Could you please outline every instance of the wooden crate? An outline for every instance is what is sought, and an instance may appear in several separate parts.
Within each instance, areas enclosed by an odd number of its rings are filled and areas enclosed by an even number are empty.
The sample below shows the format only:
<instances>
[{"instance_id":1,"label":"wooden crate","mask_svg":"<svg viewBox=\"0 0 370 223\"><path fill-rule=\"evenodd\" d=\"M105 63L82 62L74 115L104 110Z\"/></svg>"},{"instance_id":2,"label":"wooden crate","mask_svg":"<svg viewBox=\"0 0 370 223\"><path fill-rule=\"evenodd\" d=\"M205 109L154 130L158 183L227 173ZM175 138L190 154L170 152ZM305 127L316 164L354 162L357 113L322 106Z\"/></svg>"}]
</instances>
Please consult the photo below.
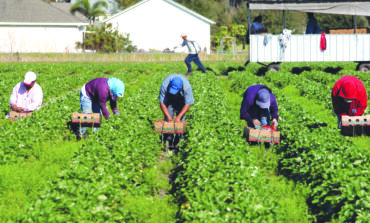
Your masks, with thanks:
<instances>
[{"instance_id":1,"label":"wooden crate","mask_svg":"<svg viewBox=\"0 0 370 223\"><path fill-rule=\"evenodd\" d=\"M366 135L370 135L370 115L365 115L367 116L342 116L341 129L341 134L345 136L360 136L366 134Z\"/></svg>"},{"instance_id":2,"label":"wooden crate","mask_svg":"<svg viewBox=\"0 0 370 223\"><path fill-rule=\"evenodd\" d=\"M260 129L256 129L248 127L245 127L244 130L244 137L247 138L248 141L255 142L267 142L280 143L280 131L272 130Z\"/></svg>"},{"instance_id":3,"label":"wooden crate","mask_svg":"<svg viewBox=\"0 0 370 223\"><path fill-rule=\"evenodd\" d=\"M342 126L354 126L361 125L359 126L366 125L370 125L370 115L365 115L367 116L342 116L342 123L341 121Z\"/></svg>"},{"instance_id":4,"label":"wooden crate","mask_svg":"<svg viewBox=\"0 0 370 223\"><path fill-rule=\"evenodd\" d=\"M22 113L17 112L13 111L12 111L10 112L9 113L9 120L12 121L17 121L27 117L31 116L32 112Z\"/></svg>"},{"instance_id":5,"label":"wooden crate","mask_svg":"<svg viewBox=\"0 0 370 223\"><path fill-rule=\"evenodd\" d=\"M168 122L161 120L157 120L155 123L155 131L162 133L177 133L181 134L185 132L186 128L186 123L184 122Z\"/></svg>"},{"instance_id":6,"label":"wooden crate","mask_svg":"<svg viewBox=\"0 0 370 223\"><path fill-rule=\"evenodd\" d=\"M87 113L89 114L74 112L72 115L72 123L79 124L80 126L80 123L82 127L92 127L92 126L96 127L100 127L101 121L101 114L99 113Z\"/></svg>"}]
</instances>

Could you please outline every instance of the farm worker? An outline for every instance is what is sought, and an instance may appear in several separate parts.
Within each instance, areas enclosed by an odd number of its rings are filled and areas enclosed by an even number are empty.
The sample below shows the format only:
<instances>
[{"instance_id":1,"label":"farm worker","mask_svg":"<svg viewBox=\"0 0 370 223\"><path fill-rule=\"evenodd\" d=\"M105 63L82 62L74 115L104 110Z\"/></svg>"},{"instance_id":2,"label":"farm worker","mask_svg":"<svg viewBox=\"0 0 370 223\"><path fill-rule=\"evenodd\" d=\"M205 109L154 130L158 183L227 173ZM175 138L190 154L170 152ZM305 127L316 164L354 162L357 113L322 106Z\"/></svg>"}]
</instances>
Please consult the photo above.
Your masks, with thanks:
<instances>
[{"instance_id":1,"label":"farm worker","mask_svg":"<svg viewBox=\"0 0 370 223\"><path fill-rule=\"evenodd\" d=\"M262 23L263 19L262 16L256 16L254 20L251 27L251 34L259 34L257 33L267 32L267 31L266 27L265 29Z\"/></svg>"},{"instance_id":2,"label":"farm worker","mask_svg":"<svg viewBox=\"0 0 370 223\"><path fill-rule=\"evenodd\" d=\"M309 19L307 24L306 31L305 33L308 34L320 34L320 30L316 19L314 16L314 13L307 13L308 19Z\"/></svg>"},{"instance_id":3,"label":"farm worker","mask_svg":"<svg viewBox=\"0 0 370 223\"><path fill-rule=\"evenodd\" d=\"M356 77L352 76L343 76L336 82L333 88L331 98L332 96L332 102L335 115L336 113L338 124L339 129L341 125L341 118L343 115L354 116L359 116L363 115L365 110L367 107L367 93L364 85L361 80Z\"/></svg>"},{"instance_id":4,"label":"farm worker","mask_svg":"<svg viewBox=\"0 0 370 223\"><path fill-rule=\"evenodd\" d=\"M267 86L263 85L253 85L249 87L244 93L240 111L240 119L247 121L247 126L255 128L259 126L270 125L270 115L272 118L272 126L277 127L278 125L278 108L276 100L272 92Z\"/></svg>"},{"instance_id":5,"label":"farm worker","mask_svg":"<svg viewBox=\"0 0 370 223\"><path fill-rule=\"evenodd\" d=\"M20 112L31 112L40 109L42 104L43 96L43 92L41 86L36 83L36 75L33 71L28 71L25 75L24 81L17 84L13 89L10 99L10 106L13 111Z\"/></svg>"},{"instance_id":6,"label":"farm worker","mask_svg":"<svg viewBox=\"0 0 370 223\"><path fill-rule=\"evenodd\" d=\"M185 59L185 62L187 67L187 71L186 75L188 75L192 74L192 68L191 63L193 60L195 64L201 69L203 73L207 71L206 69L201 62L198 54L201 50L201 49L198 43L194 41L188 40L186 34L181 34L181 39L182 37L183 41L180 45L174 47L174 49L181 47L187 46L189 53Z\"/></svg>"},{"instance_id":7,"label":"farm worker","mask_svg":"<svg viewBox=\"0 0 370 223\"><path fill-rule=\"evenodd\" d=\"M84 113L98 113L102 112L103 116L107 119L109 118L110 114L107 109L106 104L108 100L110 102L110 106L114 114L116 115L120 114L117 108L117 97L123 97L125 89L124 83L120 80L116 78L96 78L86 83L81 89L80 96L81 111ZM86 130L86 127L81 127L81 135L83 136ZM99 128L94 128L94 133L97 129Z\"/></svg>"},{"instance_id":8,"label":"farm worker","mask_svg":"<svg viewBox=\"0 0 370 223\"><path fill-rule=\"evenodd\" d=\"M177 122L185 120L185 115L194 101L192 90L192 88L189 82L186 77L180 74L171 74L165 78L161 85L160 89L159 96L160 107L164 115L164 121L173 121ZM173 140L172 135L168 135L166 140L170 142ZM174 120L174 115L176 112L176 117Z\"/></svg>"}]
</instances>

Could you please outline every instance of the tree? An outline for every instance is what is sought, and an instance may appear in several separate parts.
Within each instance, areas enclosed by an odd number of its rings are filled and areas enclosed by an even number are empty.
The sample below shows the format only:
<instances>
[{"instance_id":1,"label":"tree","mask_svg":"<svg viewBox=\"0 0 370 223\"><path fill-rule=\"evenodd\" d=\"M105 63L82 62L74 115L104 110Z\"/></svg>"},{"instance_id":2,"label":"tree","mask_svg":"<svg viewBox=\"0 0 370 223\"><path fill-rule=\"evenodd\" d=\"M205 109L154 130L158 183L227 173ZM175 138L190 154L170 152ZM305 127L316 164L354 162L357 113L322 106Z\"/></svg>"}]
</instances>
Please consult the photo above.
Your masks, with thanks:
<instances>
[{"instance_id":1,"label":"tree","mask_svg":"<svg viewBox=\"0 0 370 223\"><path fill-rule=\"evenodd\" d=\"M92 5L91 5L89 0L77 0L75 4L73 4L70 10L70 12L74 15L77 11L79 12L89 19L90 23L95 22L95 18L98 16L105 15L106 11L104 10L108 8L108 4L104 1L100 1L96 2Z\"/></svg>"},{"instance_id":2,"label":"tree","mask_svg":"<svg viewBox=\"0 0 370 223\"><path fill-rule=\"evenodd\" d=\"M133 46L131 41L129 39L129 35L124 36L118 32L118 30L114 30L111 23L107 24L103 23L98 26L91 25L87 27L87 31L84 37L83 43L79 42L76 43L77 47L78 48L94 50L101 53L125 52L132 52L136 51L136 46Z\"/></svg>"},{"instance_id":3,"label":"tree","mask_svg":"<svg viewBox=\"0 0 370 223\"><path fill-rule=\"evenodd\" d=\"M320 31L328 33L330 29L350 29L354 28L354 22L355 20L353 16L340 15L320 14L315 14L315 18L317 19L320 29ZM357 28L363 28L368 26L368 22L366 18L367 17L359 16L356 18Z\"/></svg>"},{"instance_id":4,"label":"tree","mask_svg":"<svg viewBox=\"0 0 370 223\"><path fill-rule=\"evenodd\" d=\"M120 9L124 9L142 0L115 0L115 1Z\"/></svg>"}]
</instances>

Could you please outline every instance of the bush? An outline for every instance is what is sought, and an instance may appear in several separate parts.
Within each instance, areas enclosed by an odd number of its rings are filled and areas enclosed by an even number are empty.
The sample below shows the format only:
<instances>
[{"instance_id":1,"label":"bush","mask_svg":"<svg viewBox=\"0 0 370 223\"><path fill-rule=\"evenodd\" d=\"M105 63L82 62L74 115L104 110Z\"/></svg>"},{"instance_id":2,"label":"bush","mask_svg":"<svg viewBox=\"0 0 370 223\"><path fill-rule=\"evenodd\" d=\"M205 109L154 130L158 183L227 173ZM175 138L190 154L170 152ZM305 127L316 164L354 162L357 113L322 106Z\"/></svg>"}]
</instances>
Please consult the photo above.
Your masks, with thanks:
<instances>
[{"instance_id":1,"label":"bush","mask_svg":"<svg viewBox=\"0 0 370 223\"><path fill-rule=\"evenodd\" d=\"M132 45L132 43L129 39L129 33L125 36L119 33L118 30L113 29L111 23L107 24L105 23L97 26L92 25L88 26L86 31L84 37L83 43L79 42L76 43L78 49L87 50L85 49L93 50L100 53L125 52L132 52L136 51L136 46Z\"/></svg>"}]
</instances>

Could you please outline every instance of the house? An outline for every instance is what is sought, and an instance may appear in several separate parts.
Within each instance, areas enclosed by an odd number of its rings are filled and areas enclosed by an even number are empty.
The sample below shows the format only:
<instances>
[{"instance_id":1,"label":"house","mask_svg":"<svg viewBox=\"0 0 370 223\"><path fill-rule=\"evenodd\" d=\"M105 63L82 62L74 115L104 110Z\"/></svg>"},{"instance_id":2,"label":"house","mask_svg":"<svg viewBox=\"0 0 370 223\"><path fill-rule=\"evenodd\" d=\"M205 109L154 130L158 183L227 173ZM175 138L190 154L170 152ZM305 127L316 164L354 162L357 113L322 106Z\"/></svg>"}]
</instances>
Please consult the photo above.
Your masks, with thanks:
<instances>
[{"instance_id":1,"label":"house","mask_svg":"<svg viewBox=\"0 0 370 223\"><path fill-rule=\"evenodd\" d=\"M84 20L78 18L48 3L41 0L0 0L0 53L11 53L15 52L24 53L71 53L80 52L75 47L77 41L82 42L83 35L83 31L88 23Z\"/></svg>"},{"instance_id":2,"label":"house","mask_svg":"<svg viewBox=\"0 0 370 223\"><path fill-rule=\"evenodd\" d=\"M181 44L182 40L180 36L183 33L187 34L189 40L193 40L199 43L202 49L209 53L210 51L210 25L216 23L199 14L171 0L144 0L102 21L105 23L111 23L120 33L129 34L129 37L133 44L136 45L139 50L146 51L162 51L167 48L171 49L175 46ZM188 49L182 48L183 52Z\"/></svg>"}]
</instances>

